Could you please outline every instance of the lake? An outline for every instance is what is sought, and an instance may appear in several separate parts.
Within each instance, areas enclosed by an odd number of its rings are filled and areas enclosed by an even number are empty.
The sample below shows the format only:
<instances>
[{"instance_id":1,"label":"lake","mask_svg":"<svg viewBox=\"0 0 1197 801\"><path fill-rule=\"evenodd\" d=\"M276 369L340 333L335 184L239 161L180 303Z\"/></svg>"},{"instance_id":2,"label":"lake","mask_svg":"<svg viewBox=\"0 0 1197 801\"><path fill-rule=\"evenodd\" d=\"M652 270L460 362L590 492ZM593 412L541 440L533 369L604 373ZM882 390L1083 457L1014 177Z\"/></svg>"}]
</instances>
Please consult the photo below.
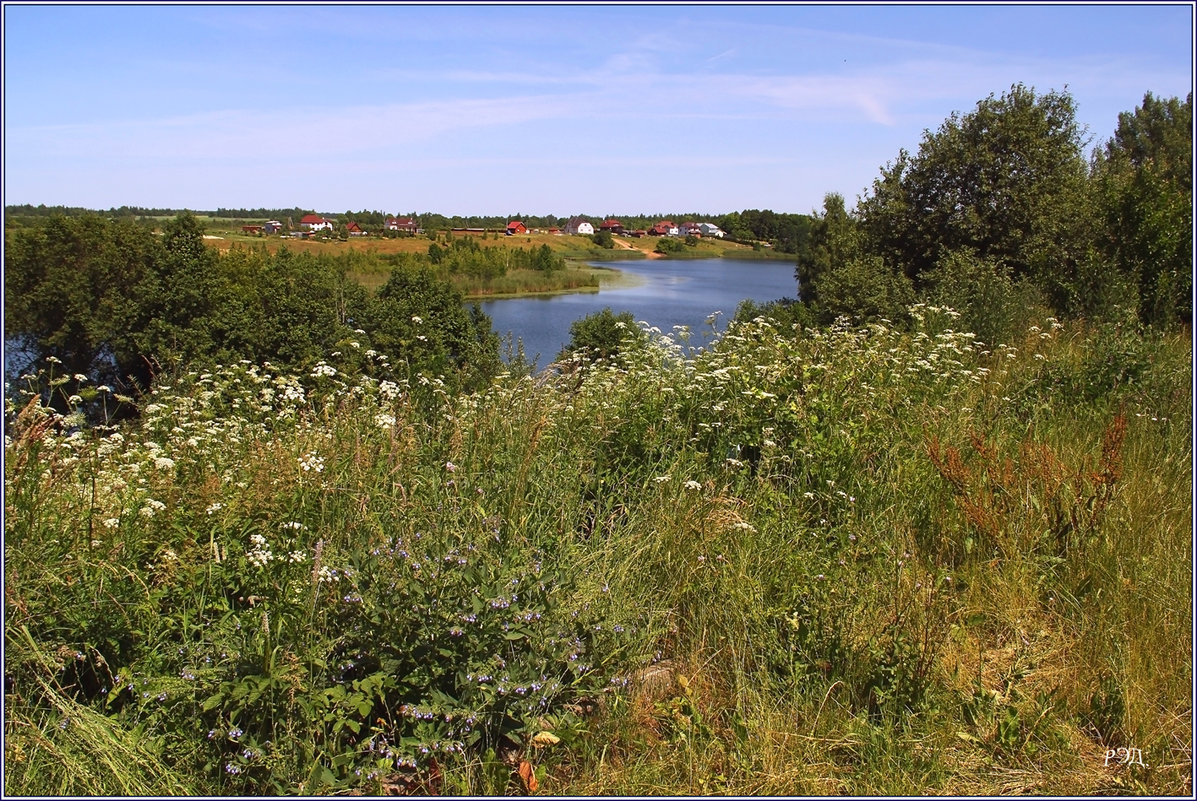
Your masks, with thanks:
<instances>
[{"instance_id":1,"label":"lake","mask_svg":"<svg viewBox=\"0 0 1197 801\"><path fill-rule=\"evenodd\" d=\"M546 367L569 342L571 323L609 306L615 314L625 311L670 335L675 325L690 326L692 344L703 344L703 336L712 332L707 320L715 312L723 312L716 320L721 331L744 299L766 302L797 295L794 262L777 260L738 260L717 258L697 260L674 260L662 259L619 263L615 268L639 280L638 285L601 287L601 291L485 301L478 304L491 319L496 333L523 341L525 354L541 368ZM592 266L613 267L611 262L596 263Z\"/></svg>"}]
</instances>

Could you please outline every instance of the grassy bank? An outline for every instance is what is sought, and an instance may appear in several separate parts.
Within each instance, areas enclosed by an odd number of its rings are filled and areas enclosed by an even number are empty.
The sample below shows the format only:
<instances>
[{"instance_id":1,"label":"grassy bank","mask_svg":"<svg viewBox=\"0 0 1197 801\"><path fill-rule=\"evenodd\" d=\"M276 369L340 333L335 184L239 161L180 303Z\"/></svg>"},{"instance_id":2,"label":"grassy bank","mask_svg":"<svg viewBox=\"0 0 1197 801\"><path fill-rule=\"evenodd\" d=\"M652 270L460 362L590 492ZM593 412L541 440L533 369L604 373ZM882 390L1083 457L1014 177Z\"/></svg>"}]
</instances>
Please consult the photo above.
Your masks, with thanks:
<instances>
[{"instance_id":1,"label":"grassy bank","mask_svg":"<svg viewBox=\"0 0 1197 801\"><path fill-rule=\"evenodd\" d=\"M763 321L738 326L693 360L658 332L615 365L541 377L502 376L481 394L450 396L435 378L393 383L339 370L335 358L298 377L246 363L167 379L139 402L140 420L84 430L33 403L8 407L5 447L6 794L542 793L563 795L746 794L1191 794L1192 376L1190 339L1041 322L1016 340L996 346L955 330L952 313L920 306L912 333L882 327L782 332ZM73 376L52 376L63 396L115 398ZM1138 749L1143 764L1122 764L1116 749Z\"/></svg>"},{"instance_id":2,"label":"grassy bank","mask_svg":"<svg viewBox=\"0 0 1197 801\"><path fill-rule=\"evenodd\" d=\"M528 270L513 270L502 276L491 279L483 279L462 275L451 275L446 277L467 299L479 300L553 294L569 292L597 292L603 280L610 277L612 271L601 271L586 265L570 264L566 270L550 273ZM385 284L389 276L389 270L380 269L367 271L357 271L350 273L349 278L374 291Z\"/></svg>"}]
</instances>

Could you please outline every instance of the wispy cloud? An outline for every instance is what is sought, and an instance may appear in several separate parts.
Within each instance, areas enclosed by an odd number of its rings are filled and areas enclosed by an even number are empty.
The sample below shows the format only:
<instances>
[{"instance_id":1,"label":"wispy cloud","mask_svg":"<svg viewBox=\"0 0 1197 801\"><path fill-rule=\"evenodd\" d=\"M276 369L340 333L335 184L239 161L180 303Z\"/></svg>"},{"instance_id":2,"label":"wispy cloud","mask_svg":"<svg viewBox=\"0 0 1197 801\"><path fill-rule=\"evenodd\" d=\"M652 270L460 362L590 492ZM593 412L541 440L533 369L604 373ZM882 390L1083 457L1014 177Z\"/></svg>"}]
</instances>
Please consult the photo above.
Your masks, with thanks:
<instances>
[{"instance_id":1,"label":"wispy cloud","mask_svg":"<svg viewBox=\"0 0 1197 801\"><path fill-rule=\"evenodd\" d=\"M526 96L495 99L468 99L340 108L304 108L270 112L231 110L159 119L126 120L122 122L9 128L7 134L14 153L35 145L44 156L64 156L86 151L91 157L119 157L129 153L133 145L140 159L225 158L232 154L280 155L293 158L316 157L403 146L428 141L449 132L473 128L494 128L579 113L575 103L563 97Z\"/></svg>"}]
</instances>

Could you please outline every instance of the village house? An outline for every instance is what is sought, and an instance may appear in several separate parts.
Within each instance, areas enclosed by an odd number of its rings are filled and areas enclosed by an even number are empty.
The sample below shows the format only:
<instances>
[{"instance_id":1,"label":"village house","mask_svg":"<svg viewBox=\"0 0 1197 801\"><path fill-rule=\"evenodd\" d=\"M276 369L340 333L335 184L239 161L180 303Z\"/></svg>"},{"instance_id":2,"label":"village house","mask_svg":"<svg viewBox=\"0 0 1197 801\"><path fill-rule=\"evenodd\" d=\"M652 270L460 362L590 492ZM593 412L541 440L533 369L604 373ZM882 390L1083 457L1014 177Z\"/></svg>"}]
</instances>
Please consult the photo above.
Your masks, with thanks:
<instances>
[{"instance_id":1,"label":"village house","mask_svg":"<svg viewBox=\"0 0 1197 801\"><path fill-rule=\"evenodd\" d=\"M624 228L621 222L616 219L608 219L600 224L600 231L607 231L613 234L621 234L624 232Z\"/></svg>"},{"instance_id":2,"label":"village house","mask_svg":"<svg viewBox=\"0 0 1197 801\"><path fill-rule=\"evenodd\" d=\"M718 226L712 223L705 222L698 224L702 235L719 238L723 238L726 234Z\"/></svg>"},{"instance_id":3,"label":"village house","mask_svg":"<svg viewBox=\"0 0 1197 801\"><path fill-rule=\"evenodd\" d=\"M355 221L350 221L346 226L348 234L351 236L361 236L366 234L367 232L360 227Z\"/></svg>"},{"instance_id":4,"label":"village house","mask_svg":"<svg viewBox=\"0 0 1197 801\"><path fill-rule=\"evenodd\" d=\"M691 221L688 221L679 226L679 236L689 236L702 237L702 232L699 224Z\"/></svg>"},{"instance_id":5,"label":"village house","mask_svg":"<svg viewBox=\"0 0 1197 801\"><path fill-rule=\"evenodd\" d=\"M283 226L281 222L276 220L271 220L262 225L262 232L266 234L274 234L280 232Z\"/></svg>"},{"instance_id":6,"label":"village house","mask_svg":"<svg viewBox=\"0 0 1197 801\"><path fill-rule=\"evenodd\" d=\"M671 221L665 220L657 223L648 230L648 235L653 236L678 236L679 230L677 226Z\"/></svg>"},{"instance_id":7,"label":"village house","mask_svg":"<svg viewBox=\"0 0 1197 801\"><path fill-rule=\"evenodd\" d=\"M418 224L413 218L409 217L397 218L390 217L385 220L385 229L392 231L398 231L412 233L418 233Z\"/></svg>"},{"instance_id":8,"label":"village house","mask_svg":"<svg viewBox=\"0 0 1197 801\"><path fill-rule=\"evenodd\" d=\"M594 225L583 217L573 217L567 223L565 229L565 234L582 235L593 235L595 232Z\"/></svg>"},{"instance_id":9,"label":"village house","mask_svg":"<svg viewBox=\"0 0 1197 801\"><path fill-rule=\"evenodd\" d=\"M528 229L521 221L513 220L508 223L506 227L506 234L509 236L523 233L527 233Z\"/></svg>"},{"instance_id":10,"label":"village house","mask_svg":"<svg viewBox=\"0 0 1197 801\"><path fill-rule=\"evenodd\" d=\"M333 226L333 222L315 214L308 214L300 219L300 224L306 227L309 231L326 230L332 230Z\"/></svg>"}]
</instances>

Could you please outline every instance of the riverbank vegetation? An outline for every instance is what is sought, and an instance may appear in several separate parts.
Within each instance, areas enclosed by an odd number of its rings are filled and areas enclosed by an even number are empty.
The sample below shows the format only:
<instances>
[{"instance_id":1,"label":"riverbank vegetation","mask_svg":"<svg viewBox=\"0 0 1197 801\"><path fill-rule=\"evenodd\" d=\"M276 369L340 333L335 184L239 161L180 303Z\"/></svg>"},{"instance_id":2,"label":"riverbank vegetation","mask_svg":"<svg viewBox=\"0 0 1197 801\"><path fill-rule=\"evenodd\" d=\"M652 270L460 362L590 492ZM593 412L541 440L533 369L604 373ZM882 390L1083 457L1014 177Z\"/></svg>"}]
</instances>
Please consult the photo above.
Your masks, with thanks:
<instances>
[{"instance_id":1,"label":"riverbank vegetation","mask_svg":"<svg viewBox=\"0 0 1197 801\"><path fill-rule=\"evenodd\" d=\"M1193 365L1182 213L1191 203L1191 102L1145 100L1090 163L1078 165L1067 97L1015 90L929 133L916 156L902 154L855 210L831 196L798 263L804 298L744 305L722 333L639 328L616 308L576 323L570 351L537 375L518 357L503 363L489 321L453 282L508 268L550 277L567 273L561 252L529 240L518 257L486 240L424 239L422 252L383 254L211 249L195 216L176 216L157 237L144 226L88 214L6 231L5 339L25 348L25 371L7 387L5 413L5 792L12 795L531 794L572 795L1192 795ZM1007 170L1002 141L1045 159ZM1039 195L1035 176L1062 179Z\"/></svg>"}]
</instances>

